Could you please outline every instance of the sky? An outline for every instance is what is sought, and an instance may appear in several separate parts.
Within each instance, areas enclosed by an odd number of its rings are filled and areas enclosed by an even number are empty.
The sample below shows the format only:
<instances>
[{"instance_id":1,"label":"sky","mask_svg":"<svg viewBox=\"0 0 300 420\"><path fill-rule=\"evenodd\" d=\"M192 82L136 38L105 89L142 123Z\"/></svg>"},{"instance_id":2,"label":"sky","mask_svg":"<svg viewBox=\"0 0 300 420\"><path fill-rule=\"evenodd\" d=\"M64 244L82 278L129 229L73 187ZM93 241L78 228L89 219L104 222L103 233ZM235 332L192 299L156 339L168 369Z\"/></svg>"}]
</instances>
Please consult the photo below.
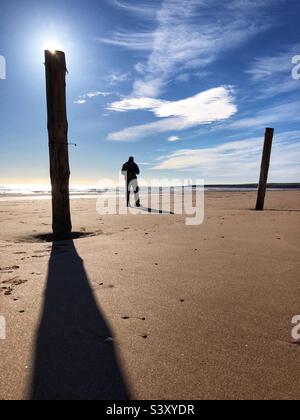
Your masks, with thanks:
<instances>
[{"instance_id":1,"label":"sky","mask_svg":"<svg viewBox=\"0 0 300 420\"><path fill-rule=\"evenodd\" d=\"M49 184L49 166L44 64L44 50L54 48L65 51L68 69L67 82L67 99L70 143L76 143L77 147L70 145L71 185L97 185L98 180L118 178L121 165L132 155L140 166L143 179L203 179L208 184L258 182L265 127L274 127L275 134L270 174L270 182L300 182L300 2L296 0L70 0L35 1L1 0L0 19L0 184Z\"/></svg>"}]
</instances>

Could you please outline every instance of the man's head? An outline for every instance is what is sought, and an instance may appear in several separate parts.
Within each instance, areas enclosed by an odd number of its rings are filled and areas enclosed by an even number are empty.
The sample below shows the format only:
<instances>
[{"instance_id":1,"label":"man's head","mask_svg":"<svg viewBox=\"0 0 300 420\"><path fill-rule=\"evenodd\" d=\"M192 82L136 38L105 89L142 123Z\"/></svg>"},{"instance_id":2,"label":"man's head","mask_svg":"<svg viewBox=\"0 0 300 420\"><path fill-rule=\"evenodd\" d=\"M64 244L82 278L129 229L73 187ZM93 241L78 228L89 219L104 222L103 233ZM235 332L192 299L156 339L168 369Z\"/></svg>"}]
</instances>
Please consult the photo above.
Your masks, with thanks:
<instances>
[{"instance_id":1,"label":"man's head","mask_svg":"<svg viewBox=\"0 0 300 420\"><path fill-rule=\"evenodd\" d=\"M129 157L129 162L132 163L134 162L134 157Z\"/></svg>"}]
</instances>

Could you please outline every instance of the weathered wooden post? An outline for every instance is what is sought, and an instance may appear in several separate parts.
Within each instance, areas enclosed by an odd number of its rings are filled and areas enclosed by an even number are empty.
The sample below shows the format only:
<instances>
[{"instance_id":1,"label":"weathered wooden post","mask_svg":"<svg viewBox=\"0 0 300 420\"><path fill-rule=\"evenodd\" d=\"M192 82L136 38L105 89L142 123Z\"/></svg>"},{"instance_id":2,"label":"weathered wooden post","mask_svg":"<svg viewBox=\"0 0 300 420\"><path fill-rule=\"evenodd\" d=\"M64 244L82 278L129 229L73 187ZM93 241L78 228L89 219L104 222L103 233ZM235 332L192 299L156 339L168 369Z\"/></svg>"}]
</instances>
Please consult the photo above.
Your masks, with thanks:
<instances>
[{"instance_id":1,"label":"weathered wooden post","mask_svg":"<svg viewBox=\"0 0 300 420\"><path fill-rule=\"evenodd\" d=\"M264 148L263 153L261 167L260 179L259 184L257 201L256 208L257 211L264 211L264 205L267 186L268 177L272 147L273 138L274 134L274 128L267 128L265 134Z\"/></svg>"},{"instance_id":2,"label":"weathered wooden post","mask_svg":"<svg viewBox=\"0 0 300 420\"><path fill-rule=\"evenodd\" d=\"M48 121L49 147L50 159L50 171L52 190L52 204L53 226L54 240L66 240L71 238L72 228L70 210L69 185L70 172L68 146L68 126L66 106L66 74L67 70L66 65L65 54L59 51L51 52L47 50L45 54L46 82L47 99Z\"/></svg>"}]
</instances>

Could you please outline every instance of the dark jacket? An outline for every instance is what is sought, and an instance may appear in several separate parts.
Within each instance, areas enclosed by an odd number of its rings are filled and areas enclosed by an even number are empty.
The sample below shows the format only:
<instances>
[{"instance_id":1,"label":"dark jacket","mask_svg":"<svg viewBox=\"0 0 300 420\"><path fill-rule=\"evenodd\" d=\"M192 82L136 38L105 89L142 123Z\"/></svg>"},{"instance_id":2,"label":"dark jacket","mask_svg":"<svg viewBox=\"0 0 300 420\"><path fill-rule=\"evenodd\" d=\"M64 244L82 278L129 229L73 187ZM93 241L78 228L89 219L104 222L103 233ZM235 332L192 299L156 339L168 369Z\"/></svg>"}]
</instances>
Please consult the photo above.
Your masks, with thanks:
<instances>
[{"instance_id":1,"label":"dark jacket","mask_svg":"<svg viewBox=\"0 0 300 420\"><path fill-rule=\"evenodd\" d=\"M135 162L128 161L123 165L122 170L123 175L126 176L127 174L127 181L129 182L135 179L137 179L137 175L141 174L140 173L140 170L138 166Z\"/></svg>"}]
</instances>

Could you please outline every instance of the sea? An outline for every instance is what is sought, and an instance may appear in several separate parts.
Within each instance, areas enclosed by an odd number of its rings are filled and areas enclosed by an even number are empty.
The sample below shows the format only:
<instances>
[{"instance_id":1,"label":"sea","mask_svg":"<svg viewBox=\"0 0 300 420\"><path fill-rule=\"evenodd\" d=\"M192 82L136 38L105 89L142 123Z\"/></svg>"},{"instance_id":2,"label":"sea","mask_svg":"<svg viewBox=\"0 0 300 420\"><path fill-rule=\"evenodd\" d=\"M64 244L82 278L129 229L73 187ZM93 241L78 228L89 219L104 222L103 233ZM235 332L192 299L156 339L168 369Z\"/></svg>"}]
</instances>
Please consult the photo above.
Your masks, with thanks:
<instances>
[{"instance_id":1,"label":"sea","mask_svg":"<svg viewBox=\"0 0 300 420\"><path fill-rule=\"evenodd\" d=\"M36 199L34 200L45 199L51 199L51 189L49 185L24 185L0 184L0 201L6 201ZM75 185L70 187L70 198L96 198L104 194L116 194L116 188L100 188L95 186L83 185ZM257 184L246 184L224 185L218 184L220 185L206 185L204 188L205 192L236 192L257 191ZM269 184L268 189L280 191L285 190L300 190L300 183L288 183L286 184ZM183 187L174 186L174 191L180 193L182 188L189 189L203 188L203 186L191 185ZM141 195L148 193L148 187L141 186L140 191ZM159 193L159 187L152 187L152 193Z\"/></svg>"}]
</instances>

